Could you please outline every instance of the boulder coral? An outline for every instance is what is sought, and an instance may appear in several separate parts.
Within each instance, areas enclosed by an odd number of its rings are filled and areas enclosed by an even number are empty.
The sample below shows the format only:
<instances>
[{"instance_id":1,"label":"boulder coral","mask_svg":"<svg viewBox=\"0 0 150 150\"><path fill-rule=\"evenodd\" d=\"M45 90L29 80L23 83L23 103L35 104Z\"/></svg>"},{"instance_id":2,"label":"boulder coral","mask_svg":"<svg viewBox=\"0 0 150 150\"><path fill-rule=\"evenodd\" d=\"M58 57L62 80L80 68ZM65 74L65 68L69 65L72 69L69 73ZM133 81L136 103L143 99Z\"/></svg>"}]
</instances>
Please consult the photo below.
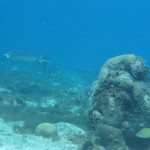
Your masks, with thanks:
<instances>
[{"instance_id":1,"label":"boulder coral","mask_svg":"<svg viewBox=\"0 0 150 150\"><path fill-rule=\"evenodd\" d=\"M53 137L57 135L57 129L55 124L47 123L42 123L40 124L36 127L35 132L36 134L42 136L46 138Z\"/></svg>"},{"instance_id":2,"label":"boulder coral","mask_svg":"<svg viewBox=\"0 0 150 150\"><path fill-rule=\"evenodd\" d=\"M142 58L132 54L126 54L128 55L123 55L115 57L110 59L103 65L99 75L98 79L94 85L89 108L88 113L89 125L95 129L95 131L99 130L99 126L103 132L103 127L106 129L114 128L119 130L122 132L116 138L120 137L121 140L118 140L118 147L120 147L119 141L121 141L123 147L125 147L125 142L122 142L125 134L131 134L135 135L137 131L142 127L139 126L147 127L150 123L150 115L148 115L150 112L150 99L149 76L149 70ZM108 141L107 150L111 142L107 140L104 135L103 136L100 132L98 136L104 137L106 140L105 143ZM125 122L129 123L127 127L121 126ZM106 128L107 125L110 128ZM109 148L113 150L113 147ZM115 138L115 135L112 137ZM117 147L117 142L116 145Z\"/></svg>"}]
</instances>

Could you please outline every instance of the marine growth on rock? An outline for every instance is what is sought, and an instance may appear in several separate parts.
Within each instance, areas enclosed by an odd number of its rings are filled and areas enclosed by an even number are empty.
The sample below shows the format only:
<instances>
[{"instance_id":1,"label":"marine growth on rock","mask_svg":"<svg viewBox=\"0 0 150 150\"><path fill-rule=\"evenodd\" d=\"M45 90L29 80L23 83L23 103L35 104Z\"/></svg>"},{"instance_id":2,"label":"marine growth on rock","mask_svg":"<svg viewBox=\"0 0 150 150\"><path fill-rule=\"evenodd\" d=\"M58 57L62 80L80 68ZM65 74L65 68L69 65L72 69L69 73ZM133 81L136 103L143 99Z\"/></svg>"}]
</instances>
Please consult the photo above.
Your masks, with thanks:
<instances>
[{"instance_id":1,"label":"marine growth on rock","mask_svg":"<svg viewBox=\"0 0 150 150\"><path fill-rule=\"evenodd\" d=\"M103 143L101 139L99 144L107 143L107 149L113 149L116 147L121 147L122 150L127 148L124 139L125 136L131 135L135 135L137 131L141 128L140 126L142 123L143 127L150 125L150 89L148 85L149 83L149 73L148 68L145 64L142 58L132 54L126 54L128 55L123 55L115 57L110 59L102 66L98 79L94 85L92 94L91 101L88 112L89 125L95 130L98 137L103 137ZM111 142L107 135L106 137L104 134L108 134L109 131L111 136ZM120 130L120 135L116 134L115 129L116 131ZM109 128L108 132L105 131ZM114 147L111 145L115 145Z\"/></svg>"}]
</instances>

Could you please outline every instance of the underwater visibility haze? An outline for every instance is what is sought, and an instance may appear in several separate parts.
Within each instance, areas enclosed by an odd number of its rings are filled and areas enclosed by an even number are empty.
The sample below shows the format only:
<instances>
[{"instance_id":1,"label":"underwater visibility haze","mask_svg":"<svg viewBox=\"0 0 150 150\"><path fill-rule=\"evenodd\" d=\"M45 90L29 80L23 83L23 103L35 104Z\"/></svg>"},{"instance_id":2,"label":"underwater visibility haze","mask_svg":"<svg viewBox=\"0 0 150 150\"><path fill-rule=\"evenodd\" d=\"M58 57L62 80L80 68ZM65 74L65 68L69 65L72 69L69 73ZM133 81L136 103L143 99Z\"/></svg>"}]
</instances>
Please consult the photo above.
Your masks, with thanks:
<instances>
[{"instance_id":1,"label":"underwater visibility haze","mask_svg":"<svg viewBox=\"0 0 150 150\"><path fill-rule=\"evenodd\" d=\"M107 0L103 1L99 0L43 0L0 0L0 87L0 125L1 131L0 150L65 150L150 150L150 89L149 85L150 49L150 1L146 0Z\"/></svg>"},{"instance_id":2,"label":"underwater visibility haze","mask_svg":"<svg viewBox=\"0 0 150 150\"><path fill-rule=\"evenodd\" d=\"M133 53L145 57L148 61L149 49L150 49L149 42L150 28L149 30L150 20L150 16L149 1L147 0L142 1L138 0L133 0L129 1L125 0L121 1L117 0L95 1L88 0L76 1L63 0L65 1L55 0L47 0L43 1L39 0L12 0L1 0L0 3L0 32L1 34L0 39L1 49L2 53L9 50L19 50L31 53L49 53L52 60L57 63L65 64L81 68L92 69L98 69L110 57L122 54Z\"/></svg>"}]
</instances>

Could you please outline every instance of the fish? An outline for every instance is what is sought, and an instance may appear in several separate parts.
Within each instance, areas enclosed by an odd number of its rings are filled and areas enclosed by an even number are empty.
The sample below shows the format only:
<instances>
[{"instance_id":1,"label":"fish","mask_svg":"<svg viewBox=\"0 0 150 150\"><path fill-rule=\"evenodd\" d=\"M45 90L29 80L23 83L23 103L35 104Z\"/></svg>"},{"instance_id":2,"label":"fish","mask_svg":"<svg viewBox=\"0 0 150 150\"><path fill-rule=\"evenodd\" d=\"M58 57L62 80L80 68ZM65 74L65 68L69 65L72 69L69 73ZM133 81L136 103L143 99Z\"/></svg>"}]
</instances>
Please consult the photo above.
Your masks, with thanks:
<instances>
[{"instance_id":1,"label":"fish","mask_svg":"<svg viewBox=\"0 0 150 150\"><path fill-rule=\"evenodd\" d=\"M38 57L27 54L21 51L9 51L9 52L4 54L4 56L7 56L5 57L11 59L15 60L19 60L29 62L38 62L42 63L43 62L48 62L46 63L50 62L42 57Z\"/></svg>"},{"instance_id":2,"label":"fish","mask_svg":"<svg viewBox=\"0 0 150 150\"><path fill-rule=\"evenodd\" d=\"M150 138L150 128L144 128L142 129L136 133L136 136L140 138Z\"/></svg>"}]
</instances>

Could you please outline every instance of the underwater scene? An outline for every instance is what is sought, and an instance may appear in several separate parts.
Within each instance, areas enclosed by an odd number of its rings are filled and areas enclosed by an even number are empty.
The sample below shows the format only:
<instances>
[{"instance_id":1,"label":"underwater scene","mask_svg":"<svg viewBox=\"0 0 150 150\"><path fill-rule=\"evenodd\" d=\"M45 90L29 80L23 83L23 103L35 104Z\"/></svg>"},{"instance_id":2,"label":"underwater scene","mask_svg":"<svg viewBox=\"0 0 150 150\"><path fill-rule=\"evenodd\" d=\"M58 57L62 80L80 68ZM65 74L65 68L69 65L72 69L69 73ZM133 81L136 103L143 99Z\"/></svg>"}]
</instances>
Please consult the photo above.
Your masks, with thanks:
<instances>
[{"instance_id":1,"label":"underwater scene","mask_svg":"<svg viewBox=\"0 0 150 150\"><path fill-rule=\"evenodd\" d=\"M150 150L150 39L150 2L147 0L107 0L103 1L97 0L62 0L0 0L0 150Z\"/></svg>"}]
</instances>

